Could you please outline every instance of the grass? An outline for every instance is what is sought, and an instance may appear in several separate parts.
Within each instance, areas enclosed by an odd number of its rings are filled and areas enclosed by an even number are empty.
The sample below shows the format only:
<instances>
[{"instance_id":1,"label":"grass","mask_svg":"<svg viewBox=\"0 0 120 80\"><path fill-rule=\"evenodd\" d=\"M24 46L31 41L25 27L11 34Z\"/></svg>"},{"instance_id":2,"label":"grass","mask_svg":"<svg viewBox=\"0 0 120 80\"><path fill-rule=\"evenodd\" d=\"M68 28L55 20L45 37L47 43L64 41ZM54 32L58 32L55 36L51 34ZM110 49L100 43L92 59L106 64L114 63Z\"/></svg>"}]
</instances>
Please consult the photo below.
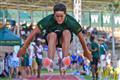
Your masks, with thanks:
<instances>
[{"instance_id":1,"label":"grass","mask_svg":"<svg viewBox=\"0 0 120 80\"><path fill-rule=\"evenodd\" d=\"M87 80L92 80L90 76L86 75L83 77Z\"/></svg>"},{"instance_id":2,"label":"grass","mask_svg":"<svg viewBox=\"0 0 120 80\"><path fill-rule=\"evenodd\" d=\"M13 80L7 77L5 78L0 78L0 80Z\"/></svg>"}]
</instances>

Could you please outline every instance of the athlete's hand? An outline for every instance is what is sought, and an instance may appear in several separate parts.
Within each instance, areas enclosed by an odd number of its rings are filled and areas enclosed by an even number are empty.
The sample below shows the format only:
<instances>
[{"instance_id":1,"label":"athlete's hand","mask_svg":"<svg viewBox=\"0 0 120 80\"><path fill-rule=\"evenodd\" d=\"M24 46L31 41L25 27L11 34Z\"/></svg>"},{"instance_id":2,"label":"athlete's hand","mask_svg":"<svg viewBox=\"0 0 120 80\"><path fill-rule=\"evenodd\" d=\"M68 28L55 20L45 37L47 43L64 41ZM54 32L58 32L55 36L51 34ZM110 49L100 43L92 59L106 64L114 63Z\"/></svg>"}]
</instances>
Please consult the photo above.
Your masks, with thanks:
<instances>
[{"instance_id":1,"label":"athlete's hand","mask_svg":"<svg viewBox=\"0 0 120 80\"><path fill-rule=\"evenodd\" d=\"M84 56L87 58L91 61L92 61L92 56L90 51L89 50L85 50L87 51L84 51Z\"/></svg>"},{"instance_id":2,"label":"athlete's hand","mask_svg":"<svg viewBox=\"0 0 120 80\"><path fill-rule=\"evenodd\" d=\"M23 47L19 49L21 50L18 51L17 57L20 57L26 53L26 48Z\"/></svg>"}]
</instances>

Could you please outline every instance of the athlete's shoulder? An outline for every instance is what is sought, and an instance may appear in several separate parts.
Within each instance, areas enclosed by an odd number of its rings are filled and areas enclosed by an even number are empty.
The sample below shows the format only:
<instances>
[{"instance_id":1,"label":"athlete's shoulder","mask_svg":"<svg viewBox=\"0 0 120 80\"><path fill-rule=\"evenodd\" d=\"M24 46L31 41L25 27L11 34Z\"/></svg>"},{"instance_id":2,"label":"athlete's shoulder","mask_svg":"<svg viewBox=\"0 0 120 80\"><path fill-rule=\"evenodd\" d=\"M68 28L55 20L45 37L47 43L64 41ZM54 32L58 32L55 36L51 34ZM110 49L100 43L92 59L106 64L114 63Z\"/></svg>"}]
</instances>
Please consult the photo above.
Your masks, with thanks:
<instances>
[{"instance_id":1,"label":"athlete's shoulder","mask_svg":"<svg viewBox=\"0 0 120 80\"><path fill-rule=\"evenodd\" d=\"M73 24L77 24L78 25L79 24L76 19L72 16L68 14L66 16L66 23L68 23L70 25L74 26L73 25ZM71 23L72 24L70 24L70 23Z\"/></svg>"},{"instance_id":2,"label":"athlete's shoulder","mask_svg":"<svg viewBox=\"0 0 120 80\"><path fill-rule=\"evenodd\" d=\"M68 14L67 13L66 17L69 21L70 20L76 21L76 19L72 16Z\"/></svg>"},{"instance_id":3,"label":"athlete's shoulder","mask_svg":"<svg viewBox=\"0 0 120 80\"><path fill-rule=\"evenodd\" d=\"M48 25L50 24L48 23L50 23L54 20L54 16L55 15L52 14L48 15L39 21L38 24L39 26L39 24L43 26L41 27L44 27Z\"/></svg>"}]
</instances>

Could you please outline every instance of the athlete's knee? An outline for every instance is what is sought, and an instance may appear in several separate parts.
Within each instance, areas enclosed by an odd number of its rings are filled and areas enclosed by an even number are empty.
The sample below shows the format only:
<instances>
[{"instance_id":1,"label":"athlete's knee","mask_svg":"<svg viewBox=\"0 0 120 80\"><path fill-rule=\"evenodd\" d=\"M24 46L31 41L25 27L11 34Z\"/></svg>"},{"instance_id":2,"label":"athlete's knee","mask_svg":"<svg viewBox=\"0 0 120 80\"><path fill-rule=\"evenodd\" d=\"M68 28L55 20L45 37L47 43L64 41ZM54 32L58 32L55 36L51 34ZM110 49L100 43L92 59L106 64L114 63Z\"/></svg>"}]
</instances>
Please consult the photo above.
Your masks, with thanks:
<instances>
[{"instance_id":1,"label":"athlete's knee","mask_svg":"<svg viewBox=\"0 0 120 80\"><path fill-rule=\"evenodd\" d=\"M64 30L62 34L64 38L71 38L71 32L68 30Z\"/></svg>"},{"instance_id":2,"label":"athlete's knee","mask_svg":"<svg viewBox=\"0 0 120 80\"><path fill-rule=\"evenodd\" d=\"M48 34L48 40L53 39L51 40L55 39L56 41L57 37L57 34L53 32L52 32Z\"/></svg>"},{"instance_id":3,"label":"athlete's knee","mask_svg":"<svg viewBox=\"0 0 120 80\"><path fill-rule=\"evenodd\" d=\"M64 30L62 36L62 41L65 42L70 42L71 38L71 32L68 30Z\"/></svg>"},{"instance_id":4,"label":"athlete's knee","mask_svg":"<svg viewBox=\"0 0 120 80\"><path fill-rule=\"evenodd\" d=\"M64 30L63 33L63 35L70 35L72 33L68 30Z\"/></svg>"}]
</instances>

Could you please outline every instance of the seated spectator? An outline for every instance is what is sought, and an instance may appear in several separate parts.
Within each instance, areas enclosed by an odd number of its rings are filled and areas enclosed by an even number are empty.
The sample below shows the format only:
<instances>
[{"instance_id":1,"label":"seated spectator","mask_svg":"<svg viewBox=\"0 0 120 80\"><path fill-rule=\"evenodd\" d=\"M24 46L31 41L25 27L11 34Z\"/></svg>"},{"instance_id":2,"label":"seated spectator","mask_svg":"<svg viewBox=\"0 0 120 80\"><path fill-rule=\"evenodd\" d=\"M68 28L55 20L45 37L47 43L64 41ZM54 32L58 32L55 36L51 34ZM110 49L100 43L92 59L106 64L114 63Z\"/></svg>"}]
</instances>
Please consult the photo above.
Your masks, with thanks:
<instances>
[{"instance_id":1,"label":"seated spectator","mask_svg":"<svg viewBox=\"0 0 120 80\"><path fill-rule=\"evenodd\" d=\"M75 54L71 54L71 68L76 69L77 63L77 55Z\"/></svg>"},{"instance_id":2,"label":"seated spectator","mask_svg":"<svg viewBox=\"0 0 120 80\"><path fill-rule=\"evenodd\" d=\"M83 66L83 70L85 75L89 75L90 73L90 62L87 58L86 60L85 58Z\"/></svg>"},{"instance_id":3,"label":"seated spectator","mask_svg":"<svg viewBox=\"0 0 120 80\"><path fill-rule=\"evenodd\" d=\"M77 60L78 65L83 65L84 63L84 58L83 54L79 54Z\"/></svg>"}]
</instances>

